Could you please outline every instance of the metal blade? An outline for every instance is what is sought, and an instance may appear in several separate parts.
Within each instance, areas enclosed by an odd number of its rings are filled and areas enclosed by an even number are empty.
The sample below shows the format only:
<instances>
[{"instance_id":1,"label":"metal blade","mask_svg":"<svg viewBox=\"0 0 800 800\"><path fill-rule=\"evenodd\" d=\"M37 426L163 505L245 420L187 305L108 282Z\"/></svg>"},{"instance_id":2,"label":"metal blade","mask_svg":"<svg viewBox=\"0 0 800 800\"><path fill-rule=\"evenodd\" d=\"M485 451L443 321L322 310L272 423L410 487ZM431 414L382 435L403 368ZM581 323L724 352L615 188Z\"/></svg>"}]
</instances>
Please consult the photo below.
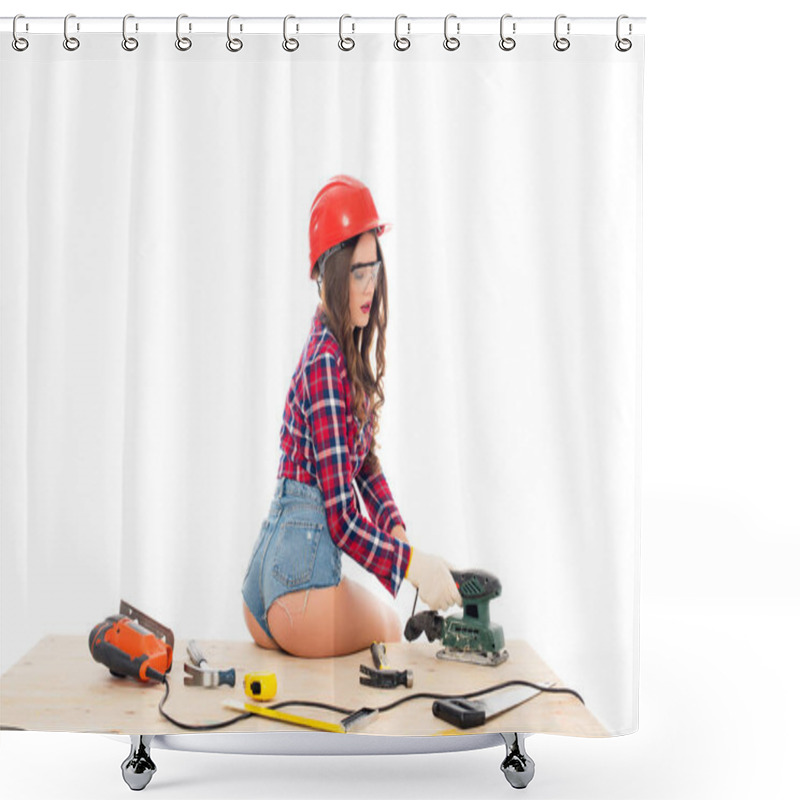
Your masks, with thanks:
<instances>
[{"instance_id":1,"label":"metal blade","mask_svg":"<svg viewBox=\"0 0 800 800\"><path fill-rule=\"evenodd\" d=\"M159 637L163 637L171 649L174 649L174 635L172 630L142 612L123 600L121 600L119 612L121 615L129 617L137 622L143 627L149 630Z\"/></svg>"}]
</instances>

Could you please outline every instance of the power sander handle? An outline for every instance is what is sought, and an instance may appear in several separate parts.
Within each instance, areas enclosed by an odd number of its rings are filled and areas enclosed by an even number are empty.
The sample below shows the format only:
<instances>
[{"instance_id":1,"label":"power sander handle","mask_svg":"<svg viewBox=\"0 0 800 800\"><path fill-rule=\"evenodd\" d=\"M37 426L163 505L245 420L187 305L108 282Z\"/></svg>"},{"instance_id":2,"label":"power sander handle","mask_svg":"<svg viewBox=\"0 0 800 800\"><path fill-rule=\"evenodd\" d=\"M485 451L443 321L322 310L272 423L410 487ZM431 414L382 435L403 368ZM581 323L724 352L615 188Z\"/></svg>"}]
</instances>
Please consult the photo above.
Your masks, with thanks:
<instances>
[{"instance_id":1,"label":"power sander handle","mask_svg":"<svg viewBox=\"0 0 800 800\"><path fill-rule=\"evenodd\" d=\"M498 578L485 570L474 569L461 571L450 570L454 580L457 585L463 601L472 601L484 599L492 599L500 595L502 587Z\"/></svg>"}]
</instances>

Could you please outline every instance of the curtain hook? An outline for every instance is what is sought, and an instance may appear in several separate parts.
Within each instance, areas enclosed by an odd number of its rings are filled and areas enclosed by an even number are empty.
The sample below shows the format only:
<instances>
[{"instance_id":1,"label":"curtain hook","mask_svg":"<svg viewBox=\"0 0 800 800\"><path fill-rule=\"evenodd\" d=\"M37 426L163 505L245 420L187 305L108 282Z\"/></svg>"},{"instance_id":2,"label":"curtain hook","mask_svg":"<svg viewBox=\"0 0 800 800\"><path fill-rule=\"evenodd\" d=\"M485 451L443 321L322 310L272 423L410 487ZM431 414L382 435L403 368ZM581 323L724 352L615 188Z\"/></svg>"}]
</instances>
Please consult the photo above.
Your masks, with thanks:
<instances>
[{"instance_id":1,"label":"curtain hook","mask_svg":"<svg viewBox=\"0 0 800 800\"><path fill-rule=\"evenodd\" d=\"M13 18L12 33L13 37L12 42L12 46L16 51L21 52L27 49L29 43L27 39L18 36L17 31L17 19L25 18L24 15L18 14Z\"/></svg>"},{"instance_id":2,"label":"curtain hook","mask_svg":"<svg viewBox=\"0 0 800 800\"><path fill-rule=\"evenodd\" d=\"M231 52L237 52L243 48L243 42L238 38L231 38L231 21L234 19L239 19L238 15L232 15L228 17L227 26L227 38L226 47Z\"/></svg>"},{"instance_id":3,"label":"curtain hook","mask_svg":"<svg viewBox=\"0 0 800 800\"><path fill-rule=\"evenodd\" d=\"M191 48L192 42L190 38L181 36L180 31L180 20L189 16L186 14L179 14L176 20L176 40L175 44L176 48L182 51L185 51Z\"/></svg>"},{"instance_id":4,"label":"curtain hook","mask_svg":"<svg viewBox=\"0 0 800 800\"><path fill-rule=\"evenodd\" d=\"M350 37L343 38L342 32L343 22L344 18L353 18L348 14L343 14L339 20L339 40L338 45L341 50L345 51L349 51L353 49L355 45L355 41ZM355 32L355 24L352 22L352 32Z\"/></svg>"},{"instance_id":5,"label":"curtain hook","mask_svg":"<svg viewBox=\"0 0 800 800\"><path fill-rule=\"evenodd\" d=\"M456 37L448 37L448 21L452 18L456 18L456 14L449 14L445 17L444 24L444 40L443 45L447 50L452 51L457 50L460 45L460 40ZM457 34L460 30L460 23L457 23Z\"/></svg>"},{"instance_id":6,"label":"curtain hook","mask_svg":"<svg viewBox=\"0 0 800 800\"><path fill-rule=\"evenodd\" d=\"M135 16L131 14L127 14L123 17L122 28L122 41L121 45L123 49L130 52L136 50L139 44L137 39L133 37L129 37L127 34L127 20Z\"/></svg>"},{"instance_id":7,"label":"curtain hook","mask_svg":"<svg viewBox=\"0 0 800 800\"><path fill-rule=\"evenodd\" d=\"M64 23L64 38L63 45L66 50L70 51L74 51L80 46L80 42L77 38L68 36L68 20L77 16L71 13L65 16Z\"/></svg>"},{"instance_id":8,"label":"curtain hook","mask_svg":"<svg viewBox=\"0 0 800 800\"><path fill-rule=\"evenodd\" d=\"M292 15L288 15L284 17L283 30L283 40L282 45L283 49L289 52L293 52L299 48L299 41L295 38L287 38L287 23L289 19L297 19ZM296 26L296 31L299 31L299 25Z\"/></svg>"},{"instance_id":9,"label":"curtain hook","mask_svg":"<svg viewBox=\"0 0 800 800\"><path fill-rule=\"evenodd\" d=\"M394 47L400 51L406 51L411 45L410 39L406 37L399 37L398 23L401 18L407 19L406 15L402 14L395 17L395 36ZM408 32L410 35L410 23L407 23Z\"/></svg>"},{"instance_id":10,"label":"curtain hook","mask_svg":"<svg viewBox=\"0 0 800 800\"><path fill-rule=\"evenodd\" d=\"M555 49L561 52L566 51L570 46L570 40L564 37L559 37L558 30L558 23L560 19L567 19L566 15L560 14L556 16L554 24L554 32L555 40L553 45ZM567 34L570 34L570 24L568 21L567 26Z\"/></svg>"},{"instance_id":11,"label":"curtain hook","mask_svg":"<svg viewBox=\"0 0 800 800\"><path fill-rule=\"evenodd\" d=\"M617 18L616 25L616 39L615 46L618 51L622 52L626 52L631 49L632 43L630 39L620 37L620 24L621 20L630 18L626 15L621 15ZM632 33L632 27L629 22L628 29L629 27L628 34Z\"/></svg>"},{"instance_id":12,"label":"curtain hook","mask_svg":"<svg viewBox=\"0 0 800 800\"><path fill-rule=\"evenodd\" d=\"M505 51L511 51L516 45L516 41L511 37L504 36L504 22L507 18L511 18L512 14L503 14L500 20L500 38L499 47ZM514 33L515 31L515 23L514 25Z\"/></svg>"}]
</instances>

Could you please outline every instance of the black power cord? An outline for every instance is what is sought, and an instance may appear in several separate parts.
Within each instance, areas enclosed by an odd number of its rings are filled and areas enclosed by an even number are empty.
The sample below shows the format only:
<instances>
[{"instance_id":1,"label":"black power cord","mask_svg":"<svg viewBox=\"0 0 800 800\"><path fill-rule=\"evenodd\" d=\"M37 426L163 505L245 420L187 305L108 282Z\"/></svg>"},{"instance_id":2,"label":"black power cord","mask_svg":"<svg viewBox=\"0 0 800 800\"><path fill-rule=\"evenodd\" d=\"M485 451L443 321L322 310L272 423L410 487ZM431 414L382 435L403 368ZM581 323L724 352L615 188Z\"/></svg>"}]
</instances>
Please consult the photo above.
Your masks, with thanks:
<instances>
[{"instance_id":1,"label":"black power cord","mask_svg":"<svg viewBox=\"0 0 800 800\"><path fill-rule=\"evenodd\" d=\"M452 694L418 693L405 696L392 703L374 710L380 712L388 711L410 700L424 698L435 700L461 698L467 699L479 696L508 686L517 685L528 686L545 692L573 694L584 706L584 701L580 694L572 689L564 687L548 687L522 680L511 680L469 693ZM203 725L194 725L180 722L167 714L163 707L169 695L169 683L165 675L165 692L159 704L159 711L169 721L181 728L192 730L211 730L225 727L252 716L258 716L250 712L245 712L225 721ZM358 709L350 709L313 701L289 700L265 707L274 711L288 706L295 706L319 708L347 715L355 713Z\"/></svg>"}]
</instances>

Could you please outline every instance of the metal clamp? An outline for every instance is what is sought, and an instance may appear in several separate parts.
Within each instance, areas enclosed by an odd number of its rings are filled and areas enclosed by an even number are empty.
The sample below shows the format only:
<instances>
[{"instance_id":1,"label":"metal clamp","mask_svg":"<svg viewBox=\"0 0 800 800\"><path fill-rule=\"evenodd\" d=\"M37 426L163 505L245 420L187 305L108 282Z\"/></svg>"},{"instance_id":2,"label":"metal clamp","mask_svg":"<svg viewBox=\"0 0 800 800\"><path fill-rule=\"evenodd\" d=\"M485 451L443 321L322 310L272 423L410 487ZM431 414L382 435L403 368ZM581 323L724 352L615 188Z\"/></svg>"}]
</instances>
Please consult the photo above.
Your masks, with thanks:
<instances>
[{"instance_id":1,"label":"metal clamp","mask_svg":"<svg viewBox=\"0 0 800 800\"><path fill-rule=\"evenodd\" d=\"M288 52L295 52L299 47L299 39L287 37L287 24L289 19L297 19L292 15L288 15L284 17L283 28L283 37L282 48ZM299 25L296 26L296 31L299 31Z\"/></svg>"},{"instance_id":2,"label":"metal clamp","mask_svg":"<svg viewBox=\"0 0 800 800\"><path fill-rule=\"evenodd\" d=\"M68 20L77 16L71 13L65 16L64 23L64 38L63 45L66 50L71 51L77 50L81 42L75 37L68 36ZM79 25L76 29L79 30Z\"/></svg>"},{"instance_id":3,"label":"metal clamp","mask_svg":"<svg viewBox=\"0 0 800 800\"><path fill-rule=\"evenodd\" d=\"M507 51L513 50L516 45L516 41L511 37L506 37L504 34L504 22L507 18L511 18L512 14L503 14L500 20L500 39L499 46L502 50ZM512 23L512 32L516 33L515 23Z\"/></svg>"},{"instance_id":4,"label":"metal clamp","mask_svg":"<svg viewBox=\"0 0 800 800\"><path fill-rule=\"evenodd\" d=\"M456 18L456 14L448 14L444 20L444 40L443 44L444 48L450 51L453 51L458 49L460 45L460 40L456 37L452 37L448 36L448 21L452 18ZM457 23L456 33L460 33L460 23Z\"/></svg>"},{"instance_id":5,"label":"metal clamp","mask_svg":"<svg viewBox=\"0 0 800 800\"><path fill-rule=\"evenodd\" d=\"M17 19L25 18L24 15L18 14L13 18L12 31L12 46L16 51L21 52L25 51L28 47L29 43L27 39L18 36L17 31Z\"/></svg>"},{"instance_id":6,"label":"metal clamp","mask_svg":"<svg viewBox=\"0 0 800 800\"><path fill-rule=\"evenodd\" d=\"M561 52L565 51L570 48L570 43L569 39L559 36L558 29L558 23L560 19L567 19L566 15L560 14L555 17L554 26L554 34L555 40L553 45L555 49ZM570 24L568 21L567 26L567 36L570 32Z\"/></svg>"},{"instance_id":7,"label":"metal clamp","mask_svg":"<svg viewBox=\"0 0 800 800\"><path fill-rule=\"evenodd\" d=\"M399 37L399 32L398 25L401 18L407 19L406 15L402 14L395 17L395 36L394 47L399 51L406 51L411 45L410 39L406 37ZM410 35L410 23L407 22L408 32Z\"/></svg>"},{"instance_id":8,"label":"metal clamp","mask_svg":"<svg viewBox=\"0 0 800 800\"><path fill-rule=\"evenodd\" d=\"M138 40L136 38L127 36L127 20L135 16L131 14L127 14L123 17L122 30L122 40L121 45L124 50L131 52L137 49L139 44Z\"/></svg>"},{"instance_id":9,"label":"metal clamp","mask_svg":"<svg viewBox=\"0 0 800 800\"><path fill-rule=\"evenodd\" d=\"M175 44L176 48L182 51L185 51L191 48L193 42L187 37L181 36L180 31L180 20L183 18L188 18L188 14L179 14L176 20L176 40ZM191 24L188 29L191 31Z\"/></svg>"},{"instance_id":10,"label":"metal clamp","mask_svg":"<svg viewBox=\"0 0 800 800\"><path fill-rule=\"evenodd\" d=\"M238 15L232 15L228 17L227 24L227 37L226 48L231 52L237 52L241 50L243 46L243 42L238 38L231 38L231 23L233 19L239 19Z\"/></svg>"},{"instance_id":11,"label":"metal clamp","mask_svg":"<svg viewBox=\"0 0 800 800\"><path fill-rule=\"evenodd\" d=\"M618 51L622 52L626 52L630 50L632 46L632 43L630 39L620 37L620 24L622 19L628 19L628 15L621 15L617 18L616 25L616 39L615 46ZM632 33L632 27L630 23L628 25L628 33Z\"/></svg>"},{"instance_id":12,"label":"metal clamp","mask_svg":"<svg viewBox=\"0 0 800 800\"><path fill-rule=\"evenodd\" d=\"M338 45L341 50L345 51L349 51L353 49L355 45L355 41L350 37L343 37L343 22L345 18L353 19L349 14L343 14L339 20L339 38ZM352 32L356 31L354 22L352 25Z\"/></svg>"}]
</instances>

